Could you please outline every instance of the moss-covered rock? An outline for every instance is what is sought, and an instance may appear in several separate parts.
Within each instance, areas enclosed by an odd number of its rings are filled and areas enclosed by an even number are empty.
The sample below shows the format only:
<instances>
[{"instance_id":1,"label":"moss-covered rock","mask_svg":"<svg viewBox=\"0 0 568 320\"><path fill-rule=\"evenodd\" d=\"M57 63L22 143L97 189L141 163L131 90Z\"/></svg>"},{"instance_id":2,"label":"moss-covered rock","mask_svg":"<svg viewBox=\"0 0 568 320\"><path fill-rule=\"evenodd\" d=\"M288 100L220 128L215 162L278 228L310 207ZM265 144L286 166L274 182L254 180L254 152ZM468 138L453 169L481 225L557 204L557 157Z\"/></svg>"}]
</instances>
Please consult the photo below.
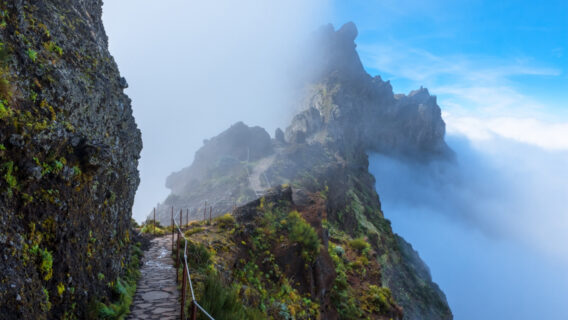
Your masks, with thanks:
<instances>
[{"instance_id":1,"label":"moss-covered rock","mask_svg":"<svg viewBox=\"0 0 568 320\"><path fill-rule=\"evenodd\" d=\"M131 241L130 218L134 194L139 182L137 166L141 144L140 133L135 124L129 99L123 92L126 82L120 76L116 64L107 49L108 45L101 18L101 0L81 0L27 1L0 1L0 195L0 314L9 319L85 318L88 306L111 295L111 283L119 278L129 260L129 245Z\"/></svg>"}]
</instances>

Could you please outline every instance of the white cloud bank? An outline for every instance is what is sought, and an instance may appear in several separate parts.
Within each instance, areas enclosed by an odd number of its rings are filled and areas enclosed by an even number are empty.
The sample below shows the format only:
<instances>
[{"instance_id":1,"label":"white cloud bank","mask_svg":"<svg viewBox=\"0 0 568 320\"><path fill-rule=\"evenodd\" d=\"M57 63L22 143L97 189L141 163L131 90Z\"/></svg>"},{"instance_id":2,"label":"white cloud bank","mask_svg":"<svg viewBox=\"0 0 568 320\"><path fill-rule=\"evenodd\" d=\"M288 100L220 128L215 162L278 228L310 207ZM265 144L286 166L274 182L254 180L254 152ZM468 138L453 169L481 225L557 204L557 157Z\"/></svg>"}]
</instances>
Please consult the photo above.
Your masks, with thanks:
<instances>
[{"instance_id":1,"label":"white cloud bank","mask_svg":"<svg viewBox=\"0 0 568 320\"><path fill-rule=\"evenodd\" d=\"M491 140L497 137L501 137L536 146L545 150L554 151L568 150L568 122L553 123L542 121L532 118L519 118L507 117L485 118L469 116L457 117L450 113L446 112L442 114L447 124L447 130L448 134L460 134L465 136L474 141L484 141Z\"/></svg>"},{"instance_id":2,"label":"white cloud bank","mask_svg":"<svg viewBox=\"0 0 568 320\"><path fill-rule=\"evenodd\" d=\"M392 77L395 89L404 83L411 89L423 85L437 96L447 127L448 139L457 154L457 164L435 163L423 166L403 163L379 156L370 158L385 201L394 201L405 208L402 212L421 211L436 212L478 229L491 237L508 239L554 259L568 263L568 192L568 118L560 100L553 108L541 97L525 91L519 79L542 77L548 81L563 81L563 70L538 63L531 59L511 57L506 58L460 55L438 55L394 41L388 43L359 45L365 66Z\"/></svg>"}]
</instances>

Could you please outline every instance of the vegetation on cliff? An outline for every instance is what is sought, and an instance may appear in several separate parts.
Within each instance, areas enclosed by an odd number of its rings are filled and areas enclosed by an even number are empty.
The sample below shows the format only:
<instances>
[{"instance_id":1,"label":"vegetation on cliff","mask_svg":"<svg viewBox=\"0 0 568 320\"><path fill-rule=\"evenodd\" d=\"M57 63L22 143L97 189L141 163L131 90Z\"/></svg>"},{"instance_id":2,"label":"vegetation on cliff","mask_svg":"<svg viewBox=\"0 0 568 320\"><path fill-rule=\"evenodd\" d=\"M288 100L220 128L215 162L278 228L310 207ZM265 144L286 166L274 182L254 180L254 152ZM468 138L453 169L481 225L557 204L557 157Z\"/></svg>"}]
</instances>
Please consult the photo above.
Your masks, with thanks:
<instances>
[{"instance_id":1,"label":"vegetation on cliff","mask_svg":"<svg viewBox=\"0 0 568 320\"><path fill-rule=\"evenodd\" d=\"M292 192L290 187L276 189L270 194L237 209L234 213L235 218L229 214L213 219L211 225L208 221L192 222L185 233L190 242L188 258L199 302L217 319L386 319L400 317L401 311L392 298L390 291L381 284L379 266L371 257L376 253L367 245L363 249L356 244L365 241L361 239L353 239L345 234L338 234L326 244L320 236L329 231L320 218L323 202L320 195L313 195L314 203L307 206L297 206L291 198ZM351 279L358 279L357 283L352 283Z\"/></svg>"},{"instance_id":2,"label":"vegetation on cliff","mask_svg":"<svg viewBox=\"0 0 568 320\"><path fill-rule=\"evenodd\" d=\"M87 308L112 295L121 278L127 275L127 265L131 260L130 247L133 243L130 222L133 198L138 182L137 162L141 146L140 134L133 119L129 98L122 92L126 85L107 49L108 45L101 19L101 1L46 1L0 1L0 278L0 314L9 319L77 319L87 317Z\"/></svg>"},{"instance_id":3,"label":"vegetation on cliff","mask_svg":"<svg viewBox=\"0 0 568 320\"><path fill-rule=\"evenodd\" d=\"M233 211L239 226L232 233L233 242L240 250L232 255L243 256L223 268L227 285L242 283L248 291L248 304L273 317L277 313L273 301L288 284L304 300L302 317L314 317L347 319L397 317L404 313L404 319L452 319L452 314L443 293L431 279L428 269L411 247L392 231L389 221L384 217L375 187L375 180L368 170L368 152L379 152L397 157L410 157L418 161L452 158L452 152L444 142L445 127L436 98L423 88L406 95L394 94L389 82L367 74L359 61L354 42L357 32L353 24L349 23L336 31L329 25L316 32L316 58L304 67L315 69L315 77L305 83L305 95L299 112L285 131L277 130L271 148L259 148L267 132L237 124L206 143L196 154L194 164L169 178L177 184L165 204L172 206L200 208L205 200L217 209L214 216L228 212L244 189L252 202ZM266 196L282 185L289 185L290 198L281 203L282 199ZM210 236L209 228L200 227L187 233L191 239ZM206 163L206 173L187 179L189 173ZM258 135L245 140L232 139L237 132L241 135ZM250 160L245 150L263 150ZM296 279L288 283L277 277L281 274ZM277 300L287 306L298 306L296 302ZM201 188L208 185L222 185L221 189ZM219 163L234 163L228 171ZM164 211L162 221L168 222L168 213ZM194 214L191 219L201 219L199 214Z\"/></svg>"}]
</instances>

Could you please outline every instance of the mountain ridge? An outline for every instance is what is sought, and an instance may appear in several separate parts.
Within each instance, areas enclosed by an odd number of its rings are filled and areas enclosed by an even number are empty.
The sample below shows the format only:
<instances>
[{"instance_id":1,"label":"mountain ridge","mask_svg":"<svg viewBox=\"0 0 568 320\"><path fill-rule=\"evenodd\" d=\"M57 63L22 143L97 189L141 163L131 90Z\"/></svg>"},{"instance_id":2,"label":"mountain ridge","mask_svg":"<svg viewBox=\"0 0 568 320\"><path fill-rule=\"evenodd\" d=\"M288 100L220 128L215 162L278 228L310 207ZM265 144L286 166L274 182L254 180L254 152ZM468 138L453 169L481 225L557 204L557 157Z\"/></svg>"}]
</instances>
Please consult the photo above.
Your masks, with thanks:
<instances>
[{"instance_id":1,"label":"mountain ridge","mask_svg":"<svg viewBox=\"0 0 568 320\"><path fill-rule=\"evenodd\" d=\"M208 142L197 152L193 165L183 170L184 176L171 175L167 181L177 179L178 185L157 211L161 223L169 224L170 214L169 207L192 208L190 214L193 219L200 219L200 208L213 205L213 216L219 216L232 210L235 205L249 207L260 219L267 211L256 209L261 201L266 205L271 203L251 185L250 173L255 172L268 195L284 185L291 185L292 208L319 197L323 202L318 221L312 221L318 231L324 218L326 225L319 234L323 244L327 233L345 234L334 239L333 246L340 246L350 239L364 237L369 243L380 266L381 277L362 287L349 287L340 294L362 294L372 286L388 286L397 304L403 308L404 319L451 319L452 315L443 292L432 281L428 269L409 244L393 233L389 221L384 218L378 194L374 188L375 179L368 171L368 151L423 161L442 158L451 161L453 153L445 143L445 127L436 98L423 88L413 91L408 95L394 94L390 83L377 76L372 78L365 72L355 49L356 28L354 24L348 23L336 31L329 24L315 32L315 54L306 63L313 69L312 76L305 84L305 94L300 103L300 111L284 131L278 129L272 139L265 130L238 123ZM339 311L339 318L354 316L351 305L344 305ZM233 136L248 136L254 131L257 138L234 141ZM331 307L322 305L320 314L329 314ZM230 144L230 148L211 148L211 142L217 146ZM300 212L301 218L311 221L305 212ZM331 290L328 294L336 298L339 292ZM198 174L190 174L195 168L200 168ZM325 260L325 250L318 256ZM266 146L267 136L272 147ZM330 297L320 296L321 302ZM379 319L386 314L375 314ZM250 150L256 151L251 158Z\"/></svg>"}]
</instances>

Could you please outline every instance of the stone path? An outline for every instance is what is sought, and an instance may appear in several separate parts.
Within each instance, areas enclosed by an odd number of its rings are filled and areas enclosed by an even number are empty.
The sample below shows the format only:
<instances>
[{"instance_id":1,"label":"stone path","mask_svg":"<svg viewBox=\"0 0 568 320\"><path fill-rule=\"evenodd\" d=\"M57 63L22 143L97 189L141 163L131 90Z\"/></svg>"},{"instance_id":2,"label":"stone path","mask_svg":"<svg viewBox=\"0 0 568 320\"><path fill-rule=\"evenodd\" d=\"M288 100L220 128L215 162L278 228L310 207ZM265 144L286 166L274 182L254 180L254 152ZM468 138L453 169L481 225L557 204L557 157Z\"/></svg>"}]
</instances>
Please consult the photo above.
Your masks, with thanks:
<instances>
[{"instance_id":1,"label":"stone path","mask_svg":"<svg viewBox=\"0 0 568 320\"><path fill-rule=\"evenodd\" d=\"M168 320L179 319L180 315L179 293L177 289L175 274L175 269L171 255L171 235L152 239L150 249L144 253L143 264L141 271L141 277L138 283L133 303L131 307L131 312L127 319L157 319Z\"/></svg>"}]
</instances>

